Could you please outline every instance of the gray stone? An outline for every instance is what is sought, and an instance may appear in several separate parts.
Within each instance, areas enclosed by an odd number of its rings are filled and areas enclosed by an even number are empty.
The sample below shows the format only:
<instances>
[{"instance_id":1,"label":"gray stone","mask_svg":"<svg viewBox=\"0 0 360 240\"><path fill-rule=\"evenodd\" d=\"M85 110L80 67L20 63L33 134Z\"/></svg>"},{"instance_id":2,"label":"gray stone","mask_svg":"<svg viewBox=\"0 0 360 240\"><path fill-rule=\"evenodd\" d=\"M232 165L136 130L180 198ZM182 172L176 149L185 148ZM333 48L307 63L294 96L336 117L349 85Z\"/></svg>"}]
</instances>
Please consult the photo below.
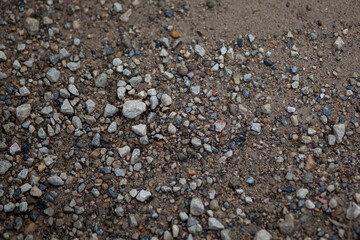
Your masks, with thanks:
<instances>
[{"instance_id":1,"label":"gray stone","mask_svg":"<svg viewBox=\"0 0 360 240\"><path fill-rule=\"evenodd\" d=\"M264 105L263 105L261 109L263 114L270 114L272 109L270 104L266 104Z\"/></svg>"},{"instance_id":2,"label":"gray stone","mask_svg":"<svg viewBox=\"0 0 360 240\"><path fill-rule=\"evenodd\" d=\"M15 155L17 153L21 151L21 149L19 145L17 144L19 143L14 142L16 143L12 144L9 150L9 151L11 155Z\"/></svg>"},{"instance_id":3,"label":"gray stone","mask_svg":"<svg viewBox=\"0 0 360 240\"><path fill-rule=\"evenodd\" d=\"M67 62L67 67L70 71L74 71L73 72L78 70L81 67L80 62L70 62L68 64Z\"/></svg>"},{"instance_id":4,"label":"gray stone","mask_svg":"<svg viewBox=\"0 0 360 240\"><path fill-rule=\"evenodd\" d=\"M177 66L177 72L182 76L186 76L188 72L188 69L184 63L183 62Z\"/></svg>"},{"instance_id":5,"label":"gray stone","mask_svg":"<svg viewBox=\"0 0 360 240\"><path fill-rule=\"evenodd\" d=\"M117 131L117 125L115 121L114 121L109 125L108 130L109 133L113 133Z\"/></svg>"},{"instance_id":6,"label":"gray stone","mask_svg":"<svg viewBox=\"0 0 360 240\"><path fill-rule=\"evenodd\" d=\"M33 186L31 190L30 191L30 195L34 197L38 197L42 196L42 192L37 186Z\"/></svg>"},{"instance_id":7,"label":"gray stone","mask_svg":"<svg viewBox=\"0 0 360 240\"><path fill-rule=\"evenodd\" d=\"M283 222L279 223L280 232L286 235L291 235L294 231L295 227L294 218L292 214L289 214L285 216L285 220Z\"/></svg>"},{"instance_id":8,"label":"gray stone","mask_svg":"<svg viewBox=\"0 0 360 240\"><path fill-rule=\"evenodd\" d=\"M3 51L0 51L0 62L3 62L7 60L7 57Z\"/></svg>"},{"instance_id":9,"label":"gray stone","mask_svg":"<svg viewBox=\"0 0 360 240\"><path fill-rule=\"evenodd\" d=\"M224 225L217 220L216 218L210 217L208 220L208 228L211 230L220 230L224 229Z\"/></svg>"},{"instance_id":10,"label":"gray stone","mask_svg":"<svg viewBox=\"0 0 360 240\"><path fill-rule=\"evenodd\" d=\"M58 176L55 175L50 177L46 180L49 182L49 183L55 186L60 186L64 184L64 181Z\"/></svg>"},{"instance_id":11,"label":"gray stone","mask_svg":"<svg viewBox=\"0 0 360 240\"><path fill-rule=\"evenodd\" d=\"M93 100L89 99L85 102L87 109L88 113L92 113L95 109L96 104L95 103Z\"/></svg>"},{"instance_id":12,"label":"gray stone","mask_svg":"<svg viewBox=\"0 0 360 240\"><path fill-rule=\"evenodd\" d=\"M259 123L253 123L251 127L251 130L255 132L260 133L261 129L261 124Z\"/></svg>"},{"instance_id":13,"label":"gray stone","mask_svg":"<svg viewBox=\"0 0 360 240\"><path fill-rule=\"evenodd\" d=\"M16 109L16 116L19 121L22 122L27 118L30 116L31 110L31 105L29 104L23 104L19 106Z\"/></svg>"},{"instance_id":14,"label":"gray stone","mask_svg":"<svg viewBox=\"0 0 360 240\"><path fill-rule=\"evenodd\" d=\"M129 146L125 146L121 148L118 148L118 152L121 158L126 156L126 155L130 154L131 149L130 148Z\"/></svg>"},{"instance_id":15,"label":"gray stone","mask_svg":"<svg viewBox=\"0 0 360 240\"><path fill-rule=\"evenodd\" d=\"M51 68L47 71L46 76L48 79L50 81L54 83L57 82L60 76L60 71L58 71L58 70L54 68Z\"/></svg>"},{"instance_id":16,"label":"gray stone","mask_svg":"<svg viewBox=\"0 0 360 240\"><path fill-rule=\"evenodd\" d=\"M200 91L200 86L191 86L190 91L191 89L191 93L195 96L199 95Z\"/></svg>"},{"instance_id":17,"label":"gray stone","mask_svg":"<svg viewBox=\"0 0 360 240\"><path fill-rule=\"evenodd\" d=\"M259 231L255 234L254 240L271 240L272 238L271 234L269 232L264 229L263 229Z\"/></svg>"},{"instance_id":18,"label":"gray stone","mask_svg":"<svg viewBox=\"0 0 360 240\"><path fill-rule=\"evenodd\" d=\"M305 199L307 194L309 193L309 190L304 188L301 188L297 190L296 195L297 197L301 199Z\"/></svg>"},{"instance_id":19,"label":"gray stone","mask_svg":"<svg viewBox=\"0 0 360 240\"><path fill-rule=\"evenodd\" d=\"M137 194L136 199L141 202L144 202L151 197L151 192L149 191L142 190Z\"/></svg>"},{"instance_id":20,"label":"gray stone","mask_svg":"<svg viewBox=\"0 0 360 240\"><path fill-rule=\"evenodd\" d=\"M118 108L110 104L106 104L104 112L104 117L111 117L118 112Z\"/></svg>"},{"instance_id":21,"label":"gray stone","mask_svg":"<svg viewBox=\"0 0 360 240\"><path fill-rule=\"evenodd\" d=\"M116 215L120 217L123 217L124 215L124 209L121 207L117 207L115 210Z\"/></svg>"},{"instance_id":22,"label":"gray stone","mask_svg":"<svg viewBox=\"0 0 360 240\"><path fill-rule=\"evenodd\" d=\"M105 73L101 73L100 75L96 77L95 81L95 85L96 87L105 88L107 85L107 75Z\"/></svg>"},{"instance_id":23,"label":"gray stone","mask_svg":"<svg viewBox=\"0 0 360 240\"><path fill-rule=\"evenodd\" d=\"M126 88L124 87L119 87L117 90L117 96L119 99L123 99L125 97L126 93Z\"/></svg>"},{"instance_id":24,"label":"gray stone","mask_svg":"<svg viewBox=\"0 0 360 240\"><path fill-rule=\"evenodd\" d=\"M136 134L140 136L145 136L147 133L147 126L144 124L137 124L139 125L135 125L131 127L132 131Z\"/></svg>"},{"instance_id":25,"label":"gray stone","mask_svg":"<svg viewBox=\"0 0 360 240\"><path fill-rule=\"evenodd\" d=\"M328 144L331 146L335 145L336 141L336 136L331 134L329 135L328 136Z\"/></svg>"},{"instance_id":26,"label":"gray stone","mask_svg":"<svg viewBox=\"0 0 360 240\"><path fill-rule=\"evenodd\" d=\"M206 53L205 49L201 46L199 45L195 45L195 52L202 57L206 54Z\"/></svg>"},{"instance_id":27,"label":"gray stone","mask_svg":"<svg viewBox=\"0 0 360 240\"><path fill-rule=\"evenodd\" d=\"M125 102L123 106L122 113L125 117L131 119L135 118L141 114L146 111L146 107L145 103L140 100L129 100Z\"/></svg>"},{"instance_id":28,"label":"gray stone","mask_svg":"<svg viewBox=\"0 0 360 240\"><path fill-rule=\"evenodd\" d=\"M250 43L253 43L255 39L255 38L256 37L251 34L249 34L248 37Z\"/></svg>"},{"instance_id":29,"label":"gray stone","mask_svg":"<svg viewBox=\"0 0 360 240\"><path fill-rule=\"evenodd\" d=\"M161 99L161 101L163 105L168 106L172 104L172 100L170 96L167 94L162 94Z\"/></svg>"},{"instance_id":30,"label":"gray stone","mask_svg":"<svg viewBox=\"0 0 360 240\"><path fill-rule=\"evenodd\" d=\"M204 206L201 199L199 198L194 198L191 200L190 209L190 213L195 216L199 216L203 214L205 209L204 210Z\"/></svg>"},{"instance_id":31,"label":"gray stone","mask_svg":"<svg viewBox=\"0 0 360 240\"><path fill-rule=\"evenodd\" d=\"M101 137L99 133L96 133L93 138L91 142L92 146L96 147L100 147L101 145Z\"/></svg>"},{"instance_id":32,"label":"gray stone","mask_svg":"<svg viewBox=\"0 0 360 240\"><path fill-rule=\"evenodd\" d=\"M230 233L230 229L225 229L221 231L220 235L222 240L231 240Z\"/></svg>"},{"instance_id":33,"label":"gray stone","mask_svg":"<svg viewBox=\"0 0 360 240\"><path fill-rule=\"evenodd\" d=\"M306 208L311 209L309 210L315 209L315 204L310 200L306 200L305 203Z\"/></svg>"},{"instance_id":34,"label":"gray stone","mask_svg":"<svg viewBox=\"0 0 360 240\"><path fill-rule=\"evenodd\" d=\"M79 96L79 92L75 85L73 84L69 84L68 87L68 91L75 96Z\"/></svg>"},{"instance_id":35,"label":"gray stone","mask_svg":"<svg viewBox=\"0 0 360 240\"><path fill-rule=\"evenodd\" d=\"M191 139L191 143L194 147L199 148L203 145L202 144L201 139L197 138L198 137L194 137Z\"/></svg>"},{"instance_id":36,"label":"gray stone","mask_svg":"<svg viewBox=\"0 0 360 240\"><path fill-rule=\"evenodd\" d=\"M252 74L248 73L249 74L245 74L244 77L244 81L247 82L251 81L252 77Z\"/></svg>"},{"instance_id":37,"label":"gray stone","mask_svg":"<svg viewBox=\"0 0 360 240\"><path fill-rule=\"evenodd\" d=\"M16 205L14 203L10 202L6 204L5 204L3 208L4 212L6 213L11 212L15 209Z\"/></svg>"},{"instance_id":38,"label":"gray stone","mask_svg":"<svg viewBox=\"0 0 360 240\"><path fill-rule=\"evenodd\" d=\"M38 33L39 29L39 21L36 19L31 17L27 17L25 20L25 22L24 26L27 31L29 34L30 35L34 35Z\"/></svg>"},{"instance_id":39,"label":"gray stone","mask_svg":"<svg viewBox=\"0 0 360 240\"><path fill-rule=\"evenodd\" d=\"M4 160L0 160L0 175L4 175L12 166L12 165L9 161L5 160L4 162Z\"/></svg>"},{"instance_id":40,"label":"gray stone","mask_svg":"<svg viewBox=\"0 0 360 240\"><path fill-rule=\"evenodd\" d=\"M336 138L336 142L339 143L341 143L343 138L345 134L345 125L343 124L337 124L333 126L334 132Z\"/></svg>"},{"instance_id":41,"label":"gray stone","mask_svg":"<svg viewBox=\"0 0 360 240\"><path fill-rule=\"evenodd\" d=\"M346 218L350 220L353 220L359 217L360 213L360 208L356 203L352 202L350 202L350 204L346 212Z\"/></svg>"},{"instance_id":42,"label":"gray stone","mask_svg":"<svg viewBox=\"0 0 360 240\"><path fill-rule=\"evenodd\" d=\"M130 215L129 217L129 221L130 227L134 227L138 226L137 220L136 219L134 215Z\"/></svg>"},{"instance_id":43,"label":"gray stone","mask_svg":"<svg viewBox=\"0 0 360 240\"><path fill-rule=\"evenodd\" d=\"M74 113L74 110L68 99L65 99L62 105L60 110L62 113L70 115Z\"/></svg>"},{"instance_id":44,"label":"gray stone","mask_svg":"<svg viewBox=\"0 0 360 240\"><path fill-rule=\"evenodd\" d=\"M335 48L339 50L340 49L345 45L345 43L340 36L339 36L334 43Z\"/></svg>"},{"instance_id":45,"label":"gray stone","mask_svg":"<svg viewBox=\"0 0 360 240\"><path fill-rule=\"evenodd\" d=\"M174 239L170 232L169 231L165 231L164 234L164 240L173 240Z\"/></svg>"}]
</instances>

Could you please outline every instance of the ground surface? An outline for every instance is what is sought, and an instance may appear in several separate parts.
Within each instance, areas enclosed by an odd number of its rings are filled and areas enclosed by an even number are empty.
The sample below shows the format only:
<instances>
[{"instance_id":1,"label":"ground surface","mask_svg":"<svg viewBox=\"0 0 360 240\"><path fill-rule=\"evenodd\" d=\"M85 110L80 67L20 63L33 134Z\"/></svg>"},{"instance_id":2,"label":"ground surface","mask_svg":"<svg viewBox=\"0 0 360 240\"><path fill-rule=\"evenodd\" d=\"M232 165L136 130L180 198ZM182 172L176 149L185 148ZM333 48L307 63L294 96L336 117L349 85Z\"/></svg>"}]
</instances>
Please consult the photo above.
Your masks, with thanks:
<instances>
[{"instance_id":1,"label":"ground surface","mask_svg":"<svg viewBox=\"0 0 360 240\"><path fill-rule=\"evenodd\" d=\"M359 188L360 136L359 118L360 108L360 33L360 1L252 1L234 0L212 1L155 1L145 0L123 1L18 1L2 0L0 9L0 236L4 239L303 239L359 239L360 192Z\"/></svg>"}]
</instances>

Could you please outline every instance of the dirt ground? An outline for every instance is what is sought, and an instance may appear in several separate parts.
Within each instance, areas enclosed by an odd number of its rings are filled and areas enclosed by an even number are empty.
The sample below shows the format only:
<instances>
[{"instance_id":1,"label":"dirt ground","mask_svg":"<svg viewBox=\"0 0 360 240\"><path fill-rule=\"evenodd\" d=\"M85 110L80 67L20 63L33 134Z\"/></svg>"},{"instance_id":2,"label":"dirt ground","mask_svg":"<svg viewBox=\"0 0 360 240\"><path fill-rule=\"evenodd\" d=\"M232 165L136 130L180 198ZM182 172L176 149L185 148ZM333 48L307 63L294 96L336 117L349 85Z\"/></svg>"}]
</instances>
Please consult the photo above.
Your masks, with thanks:
<instances>
[{"instance_id":1,"label":"dirt ground","mask_svg":"<svg viewBox=\"0 0 360 240\"><path fill-rule=\"evenodd\" d=\"M360 2L356 0L326 1L237 0L193 1L148 0L120 1L122 9L115 12L115 0L85 1L76 0L21 1L1 0L0 12L0 50L7 56L0 59L0 161L0 238L7 239L254 239L360 239L360 191L359 187L360 139L359 117L360 109L360 16ZM131 120L121 110L128 99L141 99L148 109ZM28 18L39 20L39 29L32 34L25 23ZM25 104L31 104L31 113L23 119L18 116L18 108ZM102 72L108 76L106 86L97 86L94 82ZM51 60L64 47L70 55L55 62ZM51 82L48 72L52 67L59 70L60 78ZM69 114L62 110L66 98L74 110ZM116 106L116 113L105 115L107 104ZM62 184L56 185L48 178L60 175ZM82 62L77 70L70 70L69 62ZM93 113L87 105L89 98L97 104ZM140 191L149 191L151 196L141 201ZM145 125L145 134L139 133L133 126ZM132 12L127 21L120 19L130 8ZM132 150L122 156L119 149L127 146ZM197 197L202 203L202 209L194 210ZM339 36L344 42L338 49L334 44ZM207 52L202 56L195 48L201 45ZM133 84L131 78L142 75L140 83ZM20 88L25 86L31 93L22 95ZM43 161L52 155L55 161L48 164ZM162 98L167 93L172 101L168 104ZM220 123L227 123L223 130L216 129ZM120 177L115 174L119 168L125 172ZM120 87L124 87L124 97L119 97ZM113 58L122 59L119 65L114 64ZM21 43L26 43L25 50L18 50ZM118 126L114 132L109 130L111 124ZM69 91L74 84L79 93ZM169 46L159 39L168 38ZM53 109L44 114L44 106ZM27 182L30 186L29 190L22 190ZM149 89L156 89L152 99ZM250 81L244 79L246 74L251 74ZM344 127L342 136L336 129ZM171 37L174 30L181 36ZM256 38L252 43L249 39L251 34ZM112 50L104 54L106 45ZM25 62L33 58L31 67ZM21 149L14 152L16 142ZM137 149L141 157L133 157ZM333 135L336 143L329 143ZM99 144L94 143L99 133ZM25 177L19 177L25 168ZM302 198L301 191L308 191ZM146 83L146 75L152 80ZM153 101L159 102L153 109ZM269 235L261 235L261 229ZM125 69L132 70L128 76ZM221 53L223 46L227 53Z\"/></svg>"}]
</instances>

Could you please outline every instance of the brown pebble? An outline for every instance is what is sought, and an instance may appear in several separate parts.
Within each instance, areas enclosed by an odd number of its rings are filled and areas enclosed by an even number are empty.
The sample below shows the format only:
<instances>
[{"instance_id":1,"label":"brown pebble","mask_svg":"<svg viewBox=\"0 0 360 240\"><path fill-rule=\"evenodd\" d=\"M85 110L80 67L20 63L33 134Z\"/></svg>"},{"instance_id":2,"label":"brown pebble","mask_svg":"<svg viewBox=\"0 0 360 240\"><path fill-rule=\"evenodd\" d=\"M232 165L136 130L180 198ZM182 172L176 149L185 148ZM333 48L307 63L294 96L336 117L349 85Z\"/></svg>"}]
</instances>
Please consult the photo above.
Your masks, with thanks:
<instances>
[{"instance_id":1,"label":"brown pebble","mask_svg":"<svg viewBox=\"0 0 360 240\"><path fill-rule=\"evenodd\" d=\"M180 34L178 32L174 31L173 30L170 34L172 38L176 39L180 38Z\"/></svg>"}]
</instances>

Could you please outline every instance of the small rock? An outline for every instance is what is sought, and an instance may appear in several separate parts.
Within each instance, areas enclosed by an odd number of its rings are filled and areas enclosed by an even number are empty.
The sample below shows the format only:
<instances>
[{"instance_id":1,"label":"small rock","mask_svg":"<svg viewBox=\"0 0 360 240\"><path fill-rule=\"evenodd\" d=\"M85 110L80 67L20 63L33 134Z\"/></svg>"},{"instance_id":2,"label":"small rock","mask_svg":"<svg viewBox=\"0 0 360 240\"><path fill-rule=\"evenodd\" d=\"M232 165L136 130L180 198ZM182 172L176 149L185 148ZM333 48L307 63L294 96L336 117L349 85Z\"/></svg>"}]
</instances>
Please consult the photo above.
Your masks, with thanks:
<instances>
[{"instance_id":1,"label":"small rock","mask_svg":"<svg viewBox=\"0 0 360 240\"><path fill-rule=\"evenodd\" d=\"M142 190L137 194L136 199L141 202L144 202L151 197L151 192L149 191Z\"/></svg>"},{"instance_id":2,"label":"small rock","mask_svg":"<svg viewBox=\"0 0 360 240\"><path fill-rule=\"evenodd\" d=\"M337 144L338 143L341 143L343 138L345 134L345 125L343 124L337 124L333 126L334 131L336 139Z\"/></svg>"},{"instance_id":3,"label":"small rock","mask_svg":"<svg viewBox=\"0 0 360 240\"><path fill-rule=\"evenodd\" d=\"M4 160L0 160L0 175L4 175L12 166L12 165L9 161L5 160L4 162Z\"/></svg>"},{"instance_id":4,"label":"small rock","mask_svg":"<svg viewBox=\"0 0 360 240\"><path fill-rule=\"evenodd\" d=\"M220 230L224 229L224 225L219 222L216 218L210 217L208 220L208 228L211 230Z\"/></svg>"},{"instance_id":5,"label":"small rock","mask_svg":"<svg viewBox=\"0 0 360 240\"><path fill-rule=\"evenodd\" d=\"M172 100L170 96L166 94L162 94L161 99L162 104L165 104L163 105L168 106L172 104Z\"/></svg>"},{"instance_id":6,"label":"small rock","mask_svg":"<svg viewBox=\"0 0 360 240\"><path fill-rule=\"evenodd\" d=\"M205 209L204 210L204 206L201 199L199 198L194 198L191 200L190 209L190 213L195 216L199 216L202 215Z\"/></svg>"},{"instance_id":7,"label":"small rock","mask_svg":"<svg viewBox=\"0 0 360 240\"><path fill-rule=\"evenodd\" d=\"M272 238L271 234L269 232L264 229L263 229L259 231L255 234L254 240L271 240Z\"/></svg>"},{"instance_id":8,"label":"small rock","mask_svg":"<svg viewBox=\"0 0 360 240\"><path fill-rule=\"evenodd\" d=\"M58 70L54 68L51 68L47 71L46 76L49 80L50 81L54 83L56 83L58 80L60 76L60 71L58 71Z\"/></svg>"},{"instance_id":9,"label":"small rock","mask_svg":"<svg viewBox=\"0 0 360 240\"><path fill-rule=\"evenodd\" d=\"M118 108L110 104L106 104L104 112L104 117L111 117L118 112Z\"/></svg>"},{"instance_id":10,"label":"small rock","mask_svg":"<svg viewBox=\"0 0 360 240\"><path fill-rule=\"evenodd\" d=\"M310 200L306 200L305 202L305 206L309 209L311 209L309 210L315 209L315 204Z\"/></svg>"},{"instance_id":11,"label":"small rock","mask_svg":"<svg viewBox=\"0 0 360 240\"><path fill-rule=\"evenodd\" d=\"M74 113L74 110L68 99L65 99L62 105L60 110L62 113L70 115Z\"/></svg>"},{"instance_id":12,"label":"small rock","mask_svg":"<svg viewBox=\"0 0 360 240\"><path fill-rule=\"evenodd\" d=\"M55 186L60 186L64 184L64 182L60 177L55 175L56 176L52 176L47 179L47 181L51 184Z\"/></svg>"},{"instance_id":13,"label":"small rock","mask_svg":"<svg viewBox=\"0 0 360 240\"><path fill-rule=\"evenodd\" d=\"M30 116L31 110L31 105L29 104L23 104L19 106L16 109L16 116L19 121L22 122L27 118Z\"/></svg>"},{"instance_id":14,"label":"small rock","mask_svg":"<svg viewBox=\"0 0 360 240\"><path fill-rule=\"evenodd\" d=\"M291 235L295 229L294 218L292 214L289 214L285 216L285 220L283 222L279 223L280 232L286 235Z\"/></svg>"},{"instance_id":15,"label":"small rock","mask_svg":"<svg viewBox=\"0 0 360 240\"><path fill-rule=\"evenodd\" d=\"M146 107L145 103L140 100L129 100L125 102L123 106L122 113L125 117L131 119L135 118L144 112L145 112L146 108Z\"/></svg>"},{"instance_id":16,"label":"small rock","mask_svg":"<svg viewBox=\"0 0 360 240\"><path fill-rule=\"evenodd\" d=\"M137 124L139 125L135 125L131 127L132 131L136 134L140 136L145 136L147 133L147 126L144 124Z\"/></svg>"},{"instance_id":17,"label":"small rock","mask_svg":"<svg viewBox=\"0 0 360 240\"><path fill-rule=\"evenodd\" d=\"M107 85L107 75L105 73L101 73L100 75L95 78L95 86L101 88L105 88Z\"/></svg>"},{"instance_id":18,"label":"small rock","mask_svg":"<svg viewBox=\"0 0 360 240\"><path fill-rule=\"evenodd\" d=\"M335 48L339 50L340 49L345 45L345 44L341 37L339 36L334 43Z\"/></svg>"},{"instance_id":19,"label":"small rock","mask_svg":"<svg viewBox=\"0 0 360 240\"><path fill-rule=\"evenodd\" d=\"M352 202L351 202L346 212L346 218L350 220L354 220L354 219L358 218L358 217L360 214L360 208L356 203Z\"/></svg>"},{"instance_id":20,"label":"small rock","mask_svg":"<svg viewBox=\"0 0 360 240\"><path fill-rule=\"evenodd\" d=\"M203 57L204 56L206 52L204 48L203 47L199 45L195 45L195 51L199 56Z\"/></svg>"},{"instance_id":21,"label":"small rock","mask_svg":"<svg viewBox=\"0 0 360 240\"><path fill-rule=\"evenodd\" d=\"M37 19L30 17L29 17L25 19L25 22L24 26L27 31L29 34L30 35L34 35L38 33L39 29L39 21Z\"/></svg>"}]
</instances>

